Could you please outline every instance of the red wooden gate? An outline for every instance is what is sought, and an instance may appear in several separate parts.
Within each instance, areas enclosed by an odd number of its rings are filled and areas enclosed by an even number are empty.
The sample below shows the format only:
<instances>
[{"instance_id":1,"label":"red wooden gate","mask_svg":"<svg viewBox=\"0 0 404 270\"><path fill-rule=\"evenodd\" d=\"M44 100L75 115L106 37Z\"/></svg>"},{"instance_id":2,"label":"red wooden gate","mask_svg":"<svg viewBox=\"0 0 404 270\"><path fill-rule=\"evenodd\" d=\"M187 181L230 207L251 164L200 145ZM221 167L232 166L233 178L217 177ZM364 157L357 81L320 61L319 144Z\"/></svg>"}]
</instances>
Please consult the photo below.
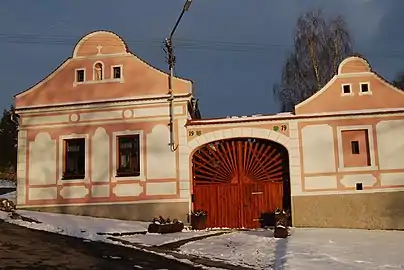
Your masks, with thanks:
<instances>
[{"instance_id":1,"label":"red wooden gate","mask_svg":"<svg viewBox=\"0 0 404 270\"><path fill-rule=\"evenodd\" d=\"M261 214L274 211L278 207L282 207L283 197L283 179L287 170L287 152L283 147L267 140L238 138L234 139L218 141L203 146L196 151L193 156L193 208L206 210L208 214L208 227L253 228L259 227Z\"/></svg>"}]
</instances>

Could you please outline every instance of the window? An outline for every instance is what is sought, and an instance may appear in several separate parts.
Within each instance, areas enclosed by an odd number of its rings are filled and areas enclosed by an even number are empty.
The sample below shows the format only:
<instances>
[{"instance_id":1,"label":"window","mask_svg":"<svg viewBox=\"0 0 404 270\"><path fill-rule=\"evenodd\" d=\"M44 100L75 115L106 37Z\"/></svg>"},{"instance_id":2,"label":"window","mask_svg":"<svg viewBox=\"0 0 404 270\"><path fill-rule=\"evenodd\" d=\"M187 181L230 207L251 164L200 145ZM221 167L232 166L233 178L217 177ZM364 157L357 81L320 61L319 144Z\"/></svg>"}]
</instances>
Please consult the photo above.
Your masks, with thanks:
<instances>
[{"instance_id":1,"label":"window","mask_svg":"<svg viewBox=\"0 0 404 270\"><path fill-rule=\"evenodd\" d=\"M135 135L121 136L117 137L118 150L117 165L117 177L132 176L140 176L140 134Z\"/></svg>"},{"instance_id":2,"label":"window","mask_svg":"<svg viewBox=\"0 0 404 270\"><path fill-rule=\"evenodd\" d=\"M121 77L121 67L119 66L115 67L113 67L113 79L120 79Z\"/></svg>"},{"instance_id":3,"label":"window","mask_svg":"<svg viewBox=\"0 0 404 270\"><path fill-rule=\"evenodd\" d=\"M368 93L369 91L369 84L367 83L361 83L360 88L361 86L361 92L364 93Z\"/></svg>"},{"instance_id":4,"label":"window","mask_svg":"<svg viewBox=\"0 0 404 270\"><path fill-rule=\"evenodd\" d=\"M375 165L375 156L373 144L372 127L370 126L361 125L359 126L346 126L337 128L339 160L339 169L344 171L349 170L353 171L356 170L360 170L373 169Z\"/></svg>"},{"instance_id":5,"label":"window","mask_svg":"<svg viewBox=\"0 0 404 270\"><path fill-rule=\"evenodd\" d=\"M343 85L343 94L350 94L351 92L351 85L347 84L345 85Z\"/></svg>"},{"instance_id":6,"label":"window","mask_svg":"<svg viewBox=\"0 0 404 270\"><path fill-rule=\"evenodd\" d=\"M81 70L76 70L76 82L84 82L85 78L85 73L84 69L79 69Z\"/></svg>"},{"instance_id":7,"label":"window","mask_svg":"<svg viewBox=\"0 0 404 270\"><path fill-rule=\"evenodd\" d=\"M352 154L360 154L359 145L359 141L351 141L351 146Z\"/></svg>"},{"instance_id":8,"label":"window","mask_svg":"<svg viewBox=\"0 0 404 270\"><path fill-rule=\"evenodd\" d=\"M73 179L85 179L85 138L78 138L76 139L68 139L64 140L64 159L63 174L62 179L66 180Z\"/></svg>"},{"instance_id":9,"label":"window","mask_svg":"<svg viewBox=\"0 0 404 270\"><path fill-rule=\"evenodd\" d=\"M93 77L94 75L94 80L100 81L98 80L103 80L103 67L102 63L96 63L94 66L94 73Z\"/></svg>"}]
</instances>

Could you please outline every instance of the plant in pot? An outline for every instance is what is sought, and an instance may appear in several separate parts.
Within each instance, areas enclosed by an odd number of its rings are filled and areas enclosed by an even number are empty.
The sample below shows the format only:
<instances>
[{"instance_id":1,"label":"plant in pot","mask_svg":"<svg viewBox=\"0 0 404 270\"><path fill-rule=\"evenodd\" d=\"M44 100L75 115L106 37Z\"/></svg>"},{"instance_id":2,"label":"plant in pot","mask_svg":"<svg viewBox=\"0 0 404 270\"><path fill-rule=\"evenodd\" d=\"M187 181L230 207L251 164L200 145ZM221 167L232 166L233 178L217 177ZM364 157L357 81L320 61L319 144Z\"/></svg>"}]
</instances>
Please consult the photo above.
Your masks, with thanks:
<instances>
[{"instance_id":1,"label":"plant in pot","mask_svg":"<svg viewBox=\"0 0 404 270\"><path fill-rule=\"evenodd\" d=\"M197 230L199 230L206 229L207 211L203 210L193 210L190 215L191 221L191 225L192 229Z\"/></svg>"},{"instance_id":2,"label":"plant in pot","mask_svg":"<svg viewBox=\"0 0 404 270\"><path fill-rule=\"evenodd\" d=\"M277 208L275 211L275 220L276 224L274 233L274 237L277 238L285 238L289 236L288 227L288 219L290 216L290 212L286 210Z\"/></svg>"},{"instance_id":3,"label":"plant in pot","mask_svg":"<svg viewBox=\"0 0 404 270\"><path fill-rule=\"evenodd\" d=\"M169 233L181 232L184 228L184 223L176 219L171 220L170 218L165 219L161 216L158 217L160 218L154 218L148 228L148 232L151 233L158 233L162 234Z\"/></svg>"}]
</instances>

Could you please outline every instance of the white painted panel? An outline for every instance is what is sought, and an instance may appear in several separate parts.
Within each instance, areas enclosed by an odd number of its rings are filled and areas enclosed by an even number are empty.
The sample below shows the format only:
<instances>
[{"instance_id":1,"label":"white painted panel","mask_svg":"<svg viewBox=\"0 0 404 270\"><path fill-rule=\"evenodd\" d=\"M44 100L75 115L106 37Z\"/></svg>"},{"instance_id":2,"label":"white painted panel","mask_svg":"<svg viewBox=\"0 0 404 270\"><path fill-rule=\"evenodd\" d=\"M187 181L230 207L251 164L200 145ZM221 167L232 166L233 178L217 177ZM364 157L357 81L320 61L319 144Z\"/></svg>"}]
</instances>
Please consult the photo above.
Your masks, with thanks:
<instances>
[{"instance_id":1,"label":"white painted panel","mask_svg":"<svg viewBox=\"0 0 404 270\"><path fill-rule=\"evenodd\" d=\"M335 176L317 176L315 177L305 177L305 189L309 190L324 189L336 189L337 187L337 177Z\"/></svg>"},{"instance_id":2,"label":"white painted panel","mask_svg":"<svg viewBox=\"0 0 404 270\"><path fill-rule=\"evenodd\" d=\"M35 141L29 143L29 178L28 180L31 185L43 185L56 184L56 168L57 164L56 157L56 140L51 139L51 136L46 132L41 132L36 135Z\"/></svg>"},{"instance_id":3,"label":"white painted panel","mask_svg":"<svg viewBox=\"0 0 404 270\"><path fill-rule=\"evenodd\" d=\"M71 199L76 198L76 199L80 198L84 198L88 195L89 191L85 186L64 186L61 190L60 192L60 196L66 199Z\"/></svg>"},{"instance_id":4,"label":"white painted panel","mask_svg":"<svg viewBox=\"0 0 404 270\"><path fill-rule=\"evenodd\" d=\"M177 183L175 182L163 182L159 183L158 182L154 183L146 183L146 194L149 195L173 195L177 194Z\"/></svg>"},{"instance_id":5,"label":"white painted panel","mask_svg":"<svg viewBox=\"0 0 404 270\"><path fill-rule=\"evenodd\" d=\"M381 185L382 186L397 186L404 185L404 173L400 172L402 173L384 173L380 175Z\"/></svg>"},{"instance_id":6,"label":"white painted panel","mask_svg":"<svg viewBox=\"0 0 404 270\"><path fill-rule=\"evenodd\" d=\"M189 199L191 197L190 194L191 194L189 190L180 190L180 198L185 198Z\"/></svg>"},{"instance_id":7,"label":"white painted panel","mask_svg":"<svg viewBox=\"0 0 404 270\"><path fill-rule=\"evenodd\" d=\"M45 200L56 199L57 197L57 187L47 187L45 188L29 188L29 195L28 193L29 200Z\"/></svg>"},{"instance_id":8,"label":"white painted panel","mask_svg":"<svg viewBox=\"0 0 404 270\"><path fill-rule=\"evenodd\" d=\"M109 169L110 169L109 163L110 159L110 148L109 137L104 128L98 127L93 136L91 141L92 145L91 168L91 178L92 182L109 182L110 177L110 173Z\"/></svg>"},{"instance_id":9,"label":"white painted panel","mask_svg":"<svg viewBox=\"0 0 404 270\"><path fill-rule=\"evenodd\" d=\"M180 190L190 190L190 182L188 181L181 181L180 184Z\"/></svg>"},{"instance_id":10,"label":"white painted panel","mask_svg":"<svg viewBox=\"0 0 404 270\"><path fill-rule=\"evenodd\" d=\"M138 118L142 117L159 116L169 116L169 107L167 106L163 106L165 107L158 107L144 108L134 109L134 116ZM183 106L177 106L175 107L174 108L174 115L183 114Z\"/></svg>"},{"instance_id":11,"label":"white painted panel","mask_svg":"<svg viewBox=\"0 0 404 270\"><path fill-rule=\"evenodd\" d=\"M345 186L346 187L356 187L356 183L362 183L363 185L363 187L373 187L377 180L372 174L358 174L354 175L346 175L340 180L341 184Z\"/></svg>"},{"instance_id":12,"label":"white painted panel","mask_svg":"<svg viewBox=\"0 0 404 270\"><path fill-rule=\"evenodd\" d=\"M379 163L380 169L384 170L387 169L404 169L404 141L403 137L404 131L404 120L387 120L379 122L376 126L377 138L378 149Z\"/></svg>"},{"instance_id":13,"label":"white painted panel","mask_svg":"<svg viewBox=\"0 0 404 270\"><path fill-rule=\"evenodd\" d=\"M36 125L49 124L62 123L69 122L69 115L67 114L63 115L44 116L28 117L23 117L22 120L22 125Z\"/></svg>"},{"instance_id":14,"label":"white painted panel","mask_svg":"<svg viewBox=\"0 0 404 270\"><path fill-rule=\"evenodd\" d=\"M92 197L96 198L105 197L109 197L110 195L110 189L109 185L95 185L93 186L92 187Z\"/></svg>"},{"instance_id":15,"label":"white painted panel","mask_svg":"<svg viewBox=\"0 0 404 270\"><path fill-rule=\"evenodd\" d=\"M80 121L102 120L115 119L121 119L123 115L122 112L122 110L118 110L114 111L111 111L97 112L81 113L80 116Z\"/></svg>"},{"instance_id":16,"label":"white painted panel","mask_svg":"<svg viewBox=\"0 0 404 270\"><path fill-rule=\"evenodd\" d=\"M115 195L119 197L134 196L136 197L140 195L144 190L142 186L136 183L134 184L118 184L114 187L113 192Z\"/></svg>"},{"instance_id":17,"label":"white painted panel","mask_svg":"<svg viewBox=\"0 0 404 270\"><path fill-rule=\"evenodd\" d=\"M327 173L336 171L335 160L334 141L333 134L333 130L331 126L324 124L326 125L315 125L305 126L302 130L302 141L303 159L304 173Z\"/></svg>"},{"instance_id":18,"label":"white painted panel","mask_svg":"<svg viewBox=\"0 0 404 270\"><path fill-rule=\"evenodd\" d=\"M176 152L171 151L170 147L168 145L170 133L168 127L164 125L157 125L152 129L151 133L147 134L146 142L147 148L147 179L155 179L176 178Z\"/></svg>"}]
</instances>

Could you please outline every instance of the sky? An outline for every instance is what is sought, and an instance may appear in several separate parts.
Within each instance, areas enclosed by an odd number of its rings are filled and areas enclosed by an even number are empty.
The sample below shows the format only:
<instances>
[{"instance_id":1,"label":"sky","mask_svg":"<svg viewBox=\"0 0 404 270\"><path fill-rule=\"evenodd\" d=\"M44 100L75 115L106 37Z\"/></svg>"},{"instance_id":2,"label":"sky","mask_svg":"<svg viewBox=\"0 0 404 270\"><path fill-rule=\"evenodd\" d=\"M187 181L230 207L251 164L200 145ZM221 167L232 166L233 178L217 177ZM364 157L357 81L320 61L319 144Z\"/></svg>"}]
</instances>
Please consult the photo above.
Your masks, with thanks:
<instances>
[{"instance_id":1,"label":"sky","mask_svg":"<svg viewBox=\"0 0 404 270\"><path fill-rule=\"evenodd\" d=\"M184 16L175 34L174 42L177 59L176 75L190 79L194 82L195 93L200 102L201 114L205 118L235 115L270 114L279 112L279 104L272 94L272 84L279 82L283 63L288 52L292 49L296 20L303 12L321 8L326 16L342 15L347 22L354 41L354 49L368 59L375 71L391 81L399 71L404 70L404 38L401 28L404 23L404 0L204 0L193 0L191 7ZM86 33L96 30L110 30L121 36L127 43L131 51L155 67L166 70L165 55L162 49L162 43L171 30L182 8L184 0L71 0L67 1L43 0L39 1L25 0L1 0L0 9L0 110L13 104L13 95L30 87L44 78L71 54L75 43Z\"/></svg>"}]
</instances>

